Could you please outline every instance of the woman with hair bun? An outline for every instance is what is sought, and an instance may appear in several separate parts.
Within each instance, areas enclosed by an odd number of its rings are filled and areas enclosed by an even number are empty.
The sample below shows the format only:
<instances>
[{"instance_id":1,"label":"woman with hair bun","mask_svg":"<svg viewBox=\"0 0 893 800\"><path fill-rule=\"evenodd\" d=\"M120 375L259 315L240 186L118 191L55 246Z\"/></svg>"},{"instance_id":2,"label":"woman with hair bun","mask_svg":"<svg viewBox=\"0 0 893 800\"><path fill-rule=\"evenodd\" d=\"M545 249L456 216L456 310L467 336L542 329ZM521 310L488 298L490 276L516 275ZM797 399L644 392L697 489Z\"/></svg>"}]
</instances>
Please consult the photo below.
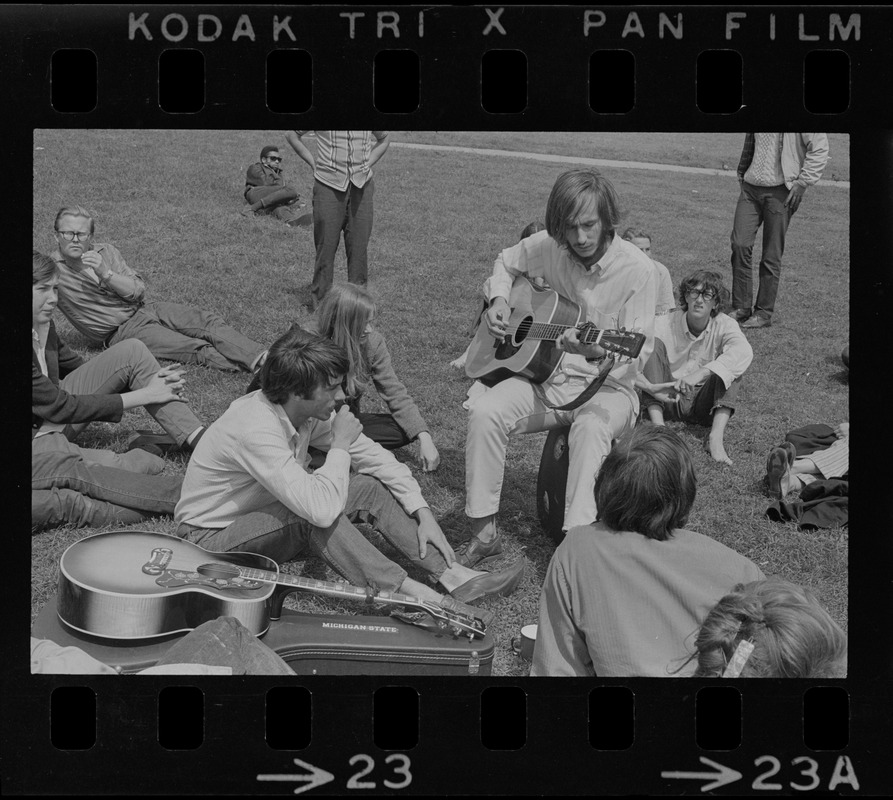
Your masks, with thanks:
<instances>
[{"instance_id":1,"label":"woman with hair bun","mask_svg":"<svg viewBox=\"0 0 893 800\"><path fill-rule=\"evenodd\" d=\"M761 678L844 678L847 670L847 639L845 634L809 590L784 580L769 579L739 585L717 603L704 620L696 639L696 650L689 660L698 660L694 677Z\"/></svg>"}]
</instances>

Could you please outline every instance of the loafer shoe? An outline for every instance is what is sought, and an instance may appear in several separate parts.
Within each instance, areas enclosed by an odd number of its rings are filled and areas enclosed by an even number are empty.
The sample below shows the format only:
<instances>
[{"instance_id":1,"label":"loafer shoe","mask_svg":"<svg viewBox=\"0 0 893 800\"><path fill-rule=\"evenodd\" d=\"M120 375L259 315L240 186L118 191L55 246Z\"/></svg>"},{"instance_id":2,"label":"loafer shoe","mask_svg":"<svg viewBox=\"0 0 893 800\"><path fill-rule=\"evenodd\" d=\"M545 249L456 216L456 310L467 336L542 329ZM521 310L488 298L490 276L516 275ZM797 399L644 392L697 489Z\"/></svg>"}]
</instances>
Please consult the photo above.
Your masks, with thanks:
<instances>
[{"instance_id":1,"label":"loafer shoe","mask_svg":"<svg viewBox=\"0 0 893 800\"><path fill-rule=\"evenodd\" d=\"M768 456L766 470L766 481L770 495L779 500L783 498L784 494L782 487L783 478L788 473L796 455L796 450L793 444L785 441L782 445L772 448Z\"/></svg>"},{"instance_id":2,"label":"loafer shoe","mask_svg":"<svg viewBox=\"0 0 893 800\"><path fill-rule=\"evenodd\" d=\"M741 322L747 319L751 316L751 310L741 308L737 308L729 312L728 316L737 322Z\"/></svg>"},{"instance_id":3,"label":"loafer shoe","mask_svg":"<svg viewBox=\"0 0 893 800\"><path fill-rule=\"evenodd\" d=\"M457 548L456 553L456 561L463 566L470 568L475 568L480 565L484 565L500 557L502 553L502 539L501 534L497 533L496 537L488 543L485 543L476 536L472 537Z\"/></svg>"},{"instance_id":4,"label":"loafer shoe","mask_svg":"<svg viewBox=\"0 0 893 800\"><path fill-rule=\"evenodd\" d=\"M478 600L495 595L508 595L516 589L524 575L524 560L519 560L515 565L502 571L484 574L471 579L449 593L455 599L461 602L470 604Z\"/></svg>"},{"instance_id":5,"label":"loafer shoe","mask_svg":"<svg viewBox=\"0 0 893 800\"><path fill-rule=\"evenodd\" d=\"M754 314L741 324L741 328L749 328L753 329L767 327L771 325L771 320L758 314Z\"/></svg>"}]
</instances>

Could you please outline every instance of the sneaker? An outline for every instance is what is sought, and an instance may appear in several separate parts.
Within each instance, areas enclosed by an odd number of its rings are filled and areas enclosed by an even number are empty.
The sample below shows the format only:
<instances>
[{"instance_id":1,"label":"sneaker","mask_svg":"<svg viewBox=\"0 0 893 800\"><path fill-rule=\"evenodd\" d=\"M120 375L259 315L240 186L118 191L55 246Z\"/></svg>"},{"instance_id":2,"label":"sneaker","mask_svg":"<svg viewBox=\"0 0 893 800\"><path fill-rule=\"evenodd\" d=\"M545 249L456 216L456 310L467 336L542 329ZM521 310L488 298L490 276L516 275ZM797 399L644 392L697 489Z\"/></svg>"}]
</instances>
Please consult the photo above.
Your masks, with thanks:
<instances>
[{"instance_id":1,"label":"sneaker","mask_svg":"<svg viewBox=\"0 0 893 800\"><path fill-rule=\"evenodd\" d=\"M771 321L770 319L759 314L754 314L741 324L741 327L745 329L755 329L771 326Z\"/></svg>"}]
</instances>

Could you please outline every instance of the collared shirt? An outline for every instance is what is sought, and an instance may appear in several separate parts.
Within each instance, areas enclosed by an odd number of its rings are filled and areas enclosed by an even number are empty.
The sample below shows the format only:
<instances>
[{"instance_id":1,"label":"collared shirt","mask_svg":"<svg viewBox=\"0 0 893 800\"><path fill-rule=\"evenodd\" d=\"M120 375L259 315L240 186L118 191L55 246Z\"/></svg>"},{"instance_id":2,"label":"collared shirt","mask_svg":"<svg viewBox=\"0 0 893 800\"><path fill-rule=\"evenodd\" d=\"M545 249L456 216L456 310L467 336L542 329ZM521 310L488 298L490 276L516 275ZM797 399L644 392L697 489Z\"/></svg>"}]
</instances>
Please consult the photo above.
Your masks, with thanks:
<instances>
[{"instance_id":1,"label":"collared shirt","mask_svg":"<svg viewBox=\"0 0 893 800\"><path fill-rule=\"evenodd\" d=\"M615 532L600 523L571 529L554 554L548 568L539 603L539 620L531 676L684 677L696 670L695 661L683 666L693 648L694 636L709 611L734 585L764 579L762 571L750 560L708 536L680 528L666 541L653 540L634 532Z\"/></svg>"},{"instance_id":2,"label":"collared shirt","mask_svg":"<svg viewBox=\"0 0 893 800\"><path fill-rule=\"evenodd\" d=\"M636 375L652 352L656 289L656 271L650 258L632 244L615 235L603 256L588 269L576 260L545 231L541 231L502 251L495 261L493 274L489 280L489 301L499 296L508 300L514 279L521 274L534 281L542 280L552 289L581 307L584 321L590 321L600 330L624 328L645 333L646 340L638 358L634 360L619 360L605 382L629 395L634 407L638 407L633 385ZM587 362L584 356L566 353L547 383L557 386L572 378L591 379L598 371L598 365Z\"/></svg>"},{"instance_id":3,"label":"collared shirt","mask_svg":"<svg viewBox=\"0 0 893 800\"><path fill-rule=\"evenodd\" d=\"M664 315L673 309L676 305L671 276L667 267L660 262L652 259L652 262L655 268L657 284L656 291L656 297L655 316Z\"/></svg>"},{"instance_id":4,"label":"collared shirt","mask_svg":"<svg viewBox=\"0 0 893 800\"><path fill-rule=\"evenodd\" d=\"M175 521L202 528L223 529L248 512L271 509L281 504L298 516L319 527L330 527L346 506L351 464L358 472L376 477L388 488L409 515L427 505L420 489L407 467L379 445L361 434L347 452L339 448L331 449L331 420L308 419L296 431L281 405L272 403L258 390L235 400L226 412L206 430L189 461L179 501L175 510ZM310 445L328 453L325 463L312 473L308 471Z\"/></svg>"},{"instance_id":5,"label":"collared shirt","mask_svg":"<svg viewBox=\"0 0 893 800\"><path fill-rule=\"evenodd\" d=\"M43 375L49 377L49 372L46 359L46 344L50 323L46 323L46 325L40 326L40 330L32 328L32 338L33 348L36 354L41 371ZM41 425L39 430L35 433L35 437L55 432L62 432L66 428L65 424L51 422L45 419Z\"/></svg>"},{"instance_id":6,"label":"collared shirt","mask_svg":"<svg viewBox=\"0 0 893 800\"><path fill-rule=\"evenodd\" d=\"M372 178L373 174L368 162L374 141L379 142L388 136L388 131L315 131L317 142L314 176L316 180L339 191L345 191L351 182L360 189ZM302 136L310 132L299 130L295 134Z\"/></svg>"},{"instance_id":7,"label":"collared shirt","mask_svg":"<svg viewBox=\"0 0 893 800\"><path fill-rule=\"evenodd\" d=\"M136 291L126 296L119 295L104 282L99 280L92 270L79 271L69 267L58 248L51 256L59 267L58 308L77 330L94 344L102 344L115 330L132 316L142 303L145 291L145 285L141 277L127 265L117 248L109 244L94 244L94 250L101 255L103 264L115 273L133 279Z\"/></svg>"},{"instance_id":8,"label":"collared shirt","mask_svg":"<svg viewBox=\"0 0 893 800\"><path fill-rule=\"evenodd\" d=\"M743 375L753 359L753 350L737 322L723 312L711 317L703 331L697 336L691 333L686 320L686 310L678 309L670 314L657 318L655 325L655 336L664 342L673 377L678 379L698 369L705 367L719 376L728 389L733 380Z\"/></svg>"}]
</instances>

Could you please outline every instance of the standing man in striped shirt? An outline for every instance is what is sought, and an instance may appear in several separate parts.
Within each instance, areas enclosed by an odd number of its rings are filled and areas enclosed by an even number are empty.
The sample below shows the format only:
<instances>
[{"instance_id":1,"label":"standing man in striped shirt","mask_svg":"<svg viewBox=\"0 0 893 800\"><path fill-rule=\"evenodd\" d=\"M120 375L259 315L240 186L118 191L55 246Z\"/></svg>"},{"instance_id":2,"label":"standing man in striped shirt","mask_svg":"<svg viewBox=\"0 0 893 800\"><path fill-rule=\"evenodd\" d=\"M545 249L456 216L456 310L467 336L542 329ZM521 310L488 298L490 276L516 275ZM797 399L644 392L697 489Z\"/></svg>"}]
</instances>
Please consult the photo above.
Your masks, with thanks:
<instances>
[{"instance_id":1,"label":"standing man in striped shirt","mask_svg":"<svg viewBox=\"0 0 893 800\"><path fill-rule=\"evenodd\" d=\"M316 252L315 268L311 286L311 300L314 310L333 284L334 260L342 232L344 236L349 282L361 285L367 284L367 248L372 229L374 188L372 168L389 147L388 131L315 131L317 145L315 157L301 139L311 131L287 131L286 139L295 151L313 170L315 181L313 191L313 227Z\"/></svg>"}]
</instances>

